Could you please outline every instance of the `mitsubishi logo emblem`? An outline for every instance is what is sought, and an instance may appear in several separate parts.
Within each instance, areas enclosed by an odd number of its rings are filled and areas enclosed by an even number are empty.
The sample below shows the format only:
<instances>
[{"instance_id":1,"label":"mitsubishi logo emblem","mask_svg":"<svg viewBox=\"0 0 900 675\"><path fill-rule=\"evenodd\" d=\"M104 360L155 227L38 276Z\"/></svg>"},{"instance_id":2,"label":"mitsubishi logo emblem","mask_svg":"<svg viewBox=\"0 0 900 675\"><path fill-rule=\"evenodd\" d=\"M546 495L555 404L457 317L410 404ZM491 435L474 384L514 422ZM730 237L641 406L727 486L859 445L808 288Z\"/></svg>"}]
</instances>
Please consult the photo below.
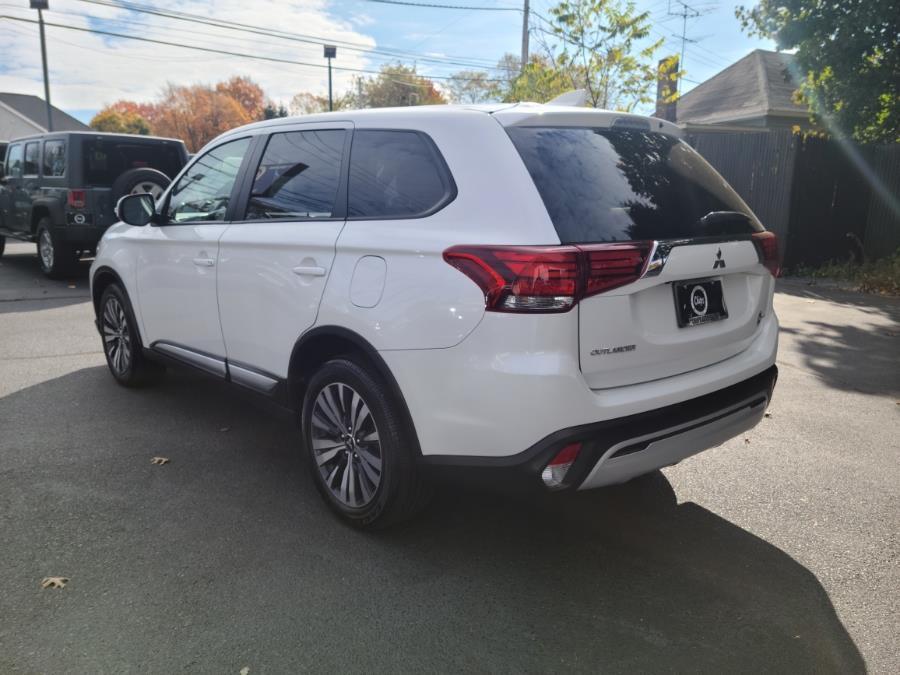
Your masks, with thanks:
<instances>
[{"instance_id":1,"label":"mitsubishi logo emblem","mask_svg":"<svg viewBox=\"0 0 900 675\"><path fill-rule=\"evenodd\" d=\"M714 262L713 269L725 268L726 264L722 257L722 252L720 247L716 255L716 259Z\"/></svg>"}]
</instances>

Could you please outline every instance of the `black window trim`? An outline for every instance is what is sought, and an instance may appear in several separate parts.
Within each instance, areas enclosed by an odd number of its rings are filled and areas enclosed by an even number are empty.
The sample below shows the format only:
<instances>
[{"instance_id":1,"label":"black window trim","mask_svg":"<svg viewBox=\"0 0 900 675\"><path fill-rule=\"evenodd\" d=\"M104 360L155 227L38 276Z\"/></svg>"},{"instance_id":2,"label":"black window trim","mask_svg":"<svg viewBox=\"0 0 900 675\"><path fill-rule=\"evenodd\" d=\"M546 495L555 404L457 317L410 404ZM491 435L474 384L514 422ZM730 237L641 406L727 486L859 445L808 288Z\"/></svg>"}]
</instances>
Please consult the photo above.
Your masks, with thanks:
<instances>
[{"instance_id":1,"label":"black window trim","mask_svg":"<svg viewBox=\"0 0 900 675\"><path fill-rule=\"evenodd\" d=\"M268 127L262 132L255 136L256 142L250 153L250 161L241 179L240 189L235 204L235 216L240 213L242 218L229 221L233 224L249 224L299 222L325 222L346 220L347 206L347 191L350 147L354 128L345 122L339 122L334 125L316 123L308 128L279 129L271 132ZM260 219L248 219L246 215L249 208L250 195L257 171L269 142L274 135L315 131L345 131L344 143L342 151L339 179L332 216L326 217L307 217L289 216Z\"/></svg>"},{"instance_id":2,"label":"black window trim","mask_svg":"<svg viewBox=\"0 0 900 675\"><path fill-rule=\"evenodd\" d=\"M451 171L439 148L429 134L421 130L395 127L366 127L354 129L353 138L359 132L380 131L413 133L421 137L429 149L439 171L439 175L444 187L444 194L433 206L426 210L415 214L369 216L349 216L349 167L352 154L352 141L347 163L348 188L346 197L347 221L380 221L409 220L426 218L435 214L443 209L455 200L458 194L457 187Z\"/></svg>"},{"instance_id":3,"label":"black window trim","mask_svg":"<svg viewBox=\"0 0 900 675\"><path fill-rule=\"evenodd\" d=\"M246 172L248 159L253 155L259 137L250 134L224 138L222 142L210 147L204 147L202 154L197 152L175 177L166 191L162 206L158 213L160 222L153 221L154 225L167 227L171 226L228 224L232 222L231 218L234 214L235 204L235 196L241 196L240 188ZM222 220L180 221L169 220L167 215L173 189L195 164L206 155L225 144L249 138L250 143L243 157L234 181L225 215Z\"/></svg>"},{"instance_id":4,"label":"black window trim","mask_svg":"<svg viewBox=\"0 0 900 675\"><path fill-rule=\"evenodd\" d=\"M23 158L22 162L23 170L22 178L34 178L41 177L42 173L42 143L40 138L27 141L23 143ZM27 165L26 155L27 157L27 150L29 145L36 145L38 149L38 155L36 163L37 169L37 173L25 173L25 168Z\"/></svg>"},{"instance_id":5,"label":"black window trim","mask_svg":"<svg viewBox=\"0 0 900 675\"><path fill-rule=\"evenodd\" d=\"M68 172L69 149L66 137L62 136L60 137L53 137L44 139L42 143L40 168L41 176L45 178L54 179L62 179L66 177ZM63 174L57 176L44 174L44 159L46 156L46 144L60 141L65 149L65 163L63 169Z\"/></svg>"}]
</instances>

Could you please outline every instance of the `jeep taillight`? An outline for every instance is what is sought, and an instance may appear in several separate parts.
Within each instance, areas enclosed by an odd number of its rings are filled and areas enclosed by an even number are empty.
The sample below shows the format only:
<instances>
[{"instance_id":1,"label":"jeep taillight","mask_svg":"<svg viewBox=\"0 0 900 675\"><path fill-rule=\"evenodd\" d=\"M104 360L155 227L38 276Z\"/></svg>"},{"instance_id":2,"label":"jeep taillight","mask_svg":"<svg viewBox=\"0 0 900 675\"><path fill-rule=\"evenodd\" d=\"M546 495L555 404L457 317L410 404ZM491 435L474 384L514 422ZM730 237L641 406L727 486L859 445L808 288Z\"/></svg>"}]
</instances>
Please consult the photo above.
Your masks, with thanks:
<instances>
[{"instance_id":1,"label":"jeep taillight","mask_svg":"<svg viewBox=\"0 0 900 675\"><path fill-rule=\"evenodd\" d=\"M86 205L86 190L68 190L67 203L70 208L77 209L83 209Z\"/></svg>"},{"instance_id":2,"label":"jeep taillight","mask_svg":"<svg viewBox=\"0 0 900 675\"><path fill-rule=\"evenodd\" d=\"M778 277L780 273L780 266L777 236L773 232L767 231L754 233L752 237L755 245L761 262L772 273L773 277Z\"/></svg>"},{"instance_id":3,"label":"jeep taillight","mask_svg":"<svg viewBox=\"0 0 900 675\"><path fill-rule=\"evenodd\" d=\"M614 289L637 280L643 275L653 242L628 242L577 246L570 245L550 246L453 246L442 254L445 260L473 280L484 291L486 310L501 312L564 312L572 308L579 299Z\"/></svg>"}]
</instances>

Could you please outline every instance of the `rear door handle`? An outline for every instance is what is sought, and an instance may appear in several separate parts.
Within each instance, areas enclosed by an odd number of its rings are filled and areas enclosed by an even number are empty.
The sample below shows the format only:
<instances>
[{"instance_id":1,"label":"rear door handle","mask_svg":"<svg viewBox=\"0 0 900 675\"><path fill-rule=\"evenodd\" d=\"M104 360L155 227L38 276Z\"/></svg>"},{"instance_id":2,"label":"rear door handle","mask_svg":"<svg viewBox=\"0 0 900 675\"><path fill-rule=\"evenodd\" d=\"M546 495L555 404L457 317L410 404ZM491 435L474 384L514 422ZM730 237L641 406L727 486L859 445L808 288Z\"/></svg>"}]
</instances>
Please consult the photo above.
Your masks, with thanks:
<instances>
[{"instance_id":1,"label":"rear door handle","mask_svg":"<svg viewBox=\"0 0 900 675\"><path fill-rule=\"evenodd\" d=\"M313 276L318 277L325 276L327 270L323 267L317 266L300 266L292 268L293 273L302 276Z\"/></svg>"},{"instance_id":2,"label":"rear door handle","mask_svg":"<svg viewBox=\"0 0 900 675\"><path fill-rule=\"evenodd\" d=\"M199 257L193 259L193 263L198 266L205 267L212 267L215 263L214 259L210 258L205 258Z\"/></svg>"}]
</instances>

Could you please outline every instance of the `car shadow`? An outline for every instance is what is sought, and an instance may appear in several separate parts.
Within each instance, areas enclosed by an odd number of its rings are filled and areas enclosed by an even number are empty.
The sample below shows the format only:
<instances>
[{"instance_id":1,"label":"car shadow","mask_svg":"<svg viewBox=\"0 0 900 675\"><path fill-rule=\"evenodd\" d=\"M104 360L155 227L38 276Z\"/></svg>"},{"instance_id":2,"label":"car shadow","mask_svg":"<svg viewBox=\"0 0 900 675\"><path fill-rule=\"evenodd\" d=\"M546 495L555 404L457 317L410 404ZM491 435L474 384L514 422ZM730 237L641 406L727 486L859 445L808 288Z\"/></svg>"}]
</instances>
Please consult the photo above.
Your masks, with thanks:
<instances>
[{"instance_id":1,"label":"car shadow","mask_svg":"<svg viewBox=\"0 0 900 675\"><path fill-rule=\"evenodd\" d=\"M876 319L876 323L855 324L844 317L838 322L807 320L795 328L782 325L781 331L794 337L795 345L802 356L805 366L818 375L832 388L892 396L900 396L900 299L870 295L848 291L807 287L794 282L779 285L778 292L811 301L823 300L860 311Z\"/></svg>"},{"instance_id":2,"label":"car shadow","mask_svg":"<svg viewBox=\"0 0 900 675\"><path fill-rule=\"evenodd\" d=\"M604 491L526 499L442 487L429 508L410 524L380 533L362 533L336 521L317 495L305 462L298 456L295 423L274 415L263 404L198 375L170 371L156 388L123 390L100 367L84 369L0 398L0 510L5 552L0 558L0 599L15 640L0 641L0 668L45 671L121 670L138 663L150 671L181 669L221 672L251 664L261 672L333 671L577 671L864 672L865 664L816 577L783 551L694 503L680 503L662 473ZM72 579L63 593L41 592L36 583L46 574L63 574ZM150 464L156 455L170 460L164 465Z\"/></svg>"},{"instance_id":3,"label":"car shadow","mask_svg":"<svg viewBox=\"0 0 900 675\"><path fill-rule=\"evenodd\" d=\"M50 301L55 306L64 306L86 302L89 297L89 271L92 259L81 259L66 278L57 280L47 278L42 271L33 245L7 241L6 251L0 259L0 314L14 312L26 312L46 308L45 301Z\"/></svg>"}]
</instances>

